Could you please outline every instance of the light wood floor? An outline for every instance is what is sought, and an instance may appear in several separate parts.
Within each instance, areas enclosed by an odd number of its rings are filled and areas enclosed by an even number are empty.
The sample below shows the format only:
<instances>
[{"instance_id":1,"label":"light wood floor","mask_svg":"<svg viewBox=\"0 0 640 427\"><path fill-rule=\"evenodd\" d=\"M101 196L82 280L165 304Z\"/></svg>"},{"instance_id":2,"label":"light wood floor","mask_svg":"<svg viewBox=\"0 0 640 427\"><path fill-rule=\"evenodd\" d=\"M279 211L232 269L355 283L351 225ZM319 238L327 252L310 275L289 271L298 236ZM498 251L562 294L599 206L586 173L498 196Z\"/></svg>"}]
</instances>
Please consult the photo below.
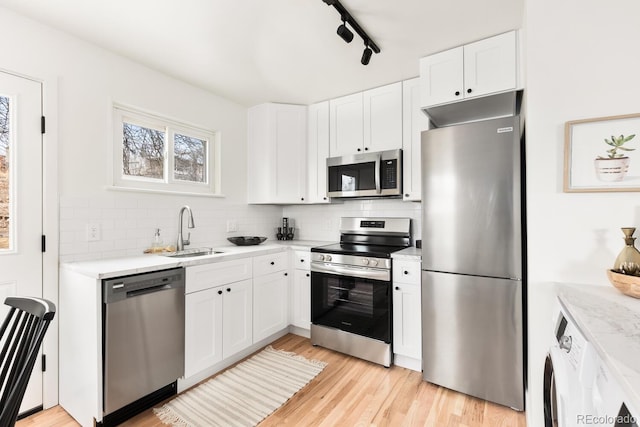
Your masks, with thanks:
<instances>
[{"instance_id":1,"label":"light wood floor","mask_svg":"<svg viewBox=\"0 0 640 427\"><path fill-rule=\"evenodd\" d=\"M289 334L273 343L273 347L297 353L307 358L325 361L329 364L314 380L296 394L284 405L263 421L260 426L413 426L454 427L526 427L524 413L471 397L424 382L420 373L399 367L386 368L319 347L313 347L308 339ZM15 426L20 427L44 426L51 427L74 427L78 425L61 407L57 406L20 421ZM149 409L126 423L122 426L153 427L164 426Z\"/></svg>"}]
</instances>

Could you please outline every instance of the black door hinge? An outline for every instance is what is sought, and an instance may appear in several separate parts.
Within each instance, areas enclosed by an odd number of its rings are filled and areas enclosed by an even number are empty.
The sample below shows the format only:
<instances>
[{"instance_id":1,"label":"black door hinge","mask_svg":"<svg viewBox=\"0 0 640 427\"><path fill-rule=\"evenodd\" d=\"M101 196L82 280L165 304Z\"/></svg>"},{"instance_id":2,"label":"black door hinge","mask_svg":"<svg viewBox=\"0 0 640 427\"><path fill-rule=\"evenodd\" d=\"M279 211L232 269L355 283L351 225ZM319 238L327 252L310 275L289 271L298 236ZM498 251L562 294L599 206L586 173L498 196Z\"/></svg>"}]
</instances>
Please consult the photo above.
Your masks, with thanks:
<instances>
[{"instance_id":1,"label":"black door hinge","mask_svg":"<svg viewBox=\"0 0 640 427\"><path fill-rule=\"evenodd\" d=\"M45 134L45 116L41 116L41 133L44 134Z\"/></svg>"},{"instance_id":2,"label":"black door hinge","mask_svg":"<svg viewBox=\"0 0 640 427\"><path fill-rule=\"evenodd\" d=\"M46 370L46 355L44 354L42 354L42 359L41 357L42 363L42 372L45 372Z\"/></svg>"},{"instance_id":3,"label":"black door hinge","mask_svg":"<svg viewBox=\"0 0 640 427\"><path fill-rule=\"evenodd\" d=\"M41 248L43 253L46 252L46 237L47 236L43 235L41 237Z\"/></svg>"}]
</instances>

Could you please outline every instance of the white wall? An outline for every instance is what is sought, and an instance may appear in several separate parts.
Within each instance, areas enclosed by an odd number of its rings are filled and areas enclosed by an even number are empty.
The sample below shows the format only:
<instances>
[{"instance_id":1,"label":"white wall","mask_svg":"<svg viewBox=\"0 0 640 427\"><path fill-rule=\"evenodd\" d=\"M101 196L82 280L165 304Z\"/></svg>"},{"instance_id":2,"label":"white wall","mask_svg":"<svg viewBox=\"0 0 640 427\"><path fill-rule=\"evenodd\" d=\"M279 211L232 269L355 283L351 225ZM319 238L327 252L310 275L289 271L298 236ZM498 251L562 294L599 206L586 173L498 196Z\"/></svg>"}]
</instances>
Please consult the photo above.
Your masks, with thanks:
<instances>
[{"instance_id":1,"label":"white wall","mask_svg":"<svg viewBox=\"0 0 640 427\"><path fill-rule=\"evenodd\" d=\"M60 200L60 251L61 261L139 253L151 243L154 228L161 227L165 241L176 239L179 209L184 203L193 206L197 229L191 230L194 244L220 245L226 243L226 219L238 219L240 228L237 234L264 234L278 224L281 207L246 206L246 108L140 65L61 32L42 25L7 10L0 8L0 33L4 39L1 68L48 82L57 81L58 172ZM188 197L107 191L111 106L113 101L130 105L202 127L220 131L222 152L222 188L225 198ZM103 230L101 242L87 242L85 230L87 222L98 222Z\"/></svg>"},{"instance_id":2,"label":"white wall","mask_svg":"<svg viewBox=\"0 0 640 427\"><path fill-rule=\"evenodd\" d=\"M620 226L640 226L640 195L636 193L562 193L564 142L564 122L571 120L634 113L639 113L640 87L637 83L640 58L638 53L640 4L636 0L588 1L571 0L560 2L545 0L528 0L526 6L525 26L526 46L527 135L527 174L529 290L529 334L530 392L527 411L530 426L542 426L542 371L545 354L550 342L551 320L548 298L542 298L548 288L544 282L571 282L609 286L604 272L612 266L615 258L624 245ZM640 161L640 154L631 153L633 161Z\"/></svg>"}]
</instances>

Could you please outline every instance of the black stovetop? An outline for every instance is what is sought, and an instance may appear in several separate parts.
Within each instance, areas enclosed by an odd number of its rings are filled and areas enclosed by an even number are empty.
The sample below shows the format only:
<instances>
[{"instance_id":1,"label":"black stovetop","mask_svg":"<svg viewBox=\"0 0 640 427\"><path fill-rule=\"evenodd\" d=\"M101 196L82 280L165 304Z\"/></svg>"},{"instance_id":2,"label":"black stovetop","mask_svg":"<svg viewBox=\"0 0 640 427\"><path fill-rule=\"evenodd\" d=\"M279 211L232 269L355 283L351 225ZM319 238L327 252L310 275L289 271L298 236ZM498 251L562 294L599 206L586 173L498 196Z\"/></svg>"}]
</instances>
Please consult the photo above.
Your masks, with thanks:
<instances>
[{"instance_id":1,"label":"black stovetop","mask_svg":"<svg viewBox=\"0 0 640 427\"><path fill-rule=\"evenodd\" d=\"M390 258L392 253L404 249L404 246L369 245L362 244L340 243L333 244L311 248L311 252L337 254L361 256L380 258Z\"/></svg>"}]
</instances>

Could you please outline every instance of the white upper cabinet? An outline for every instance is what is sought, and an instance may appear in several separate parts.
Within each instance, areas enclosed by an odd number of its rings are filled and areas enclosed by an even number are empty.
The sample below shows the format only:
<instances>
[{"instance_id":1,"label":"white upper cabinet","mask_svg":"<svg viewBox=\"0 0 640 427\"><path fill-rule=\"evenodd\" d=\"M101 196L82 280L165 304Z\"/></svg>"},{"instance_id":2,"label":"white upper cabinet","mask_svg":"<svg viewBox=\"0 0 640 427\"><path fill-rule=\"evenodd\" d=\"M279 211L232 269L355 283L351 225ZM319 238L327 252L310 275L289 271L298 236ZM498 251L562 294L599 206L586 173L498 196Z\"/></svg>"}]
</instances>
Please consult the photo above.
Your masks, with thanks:
<instances>
[{"instance_id":1,"label":"white upper cabinet","mask_svg":"<svg viewBox=\"0 0 640 427\"><path fill-rule=\"evenodd\" d=\"M402 82L397 82L392 84L373 89L363 92L364 122L364 151L381 151L402 148Z\"/></svg>"},{"instance_id":2,"label":"white upper cabinet","mask_svg":"<svg viewBox=\"0 0 640 427\"><path fill-rule=\"evenodd\" d=\"M411 79L403 81L403 110L402 114L403 122L403 200L408 201L421 201L421 135L422 131L429 129L429 118L421 111L420 96L420 78Z\"/></svg>"},{"instance_id":3,"label":"white upper cabinet","mask_svg":"<svg viewBox=\"0 0 640 427\"><path fill-rule=\"evenodd\" d=\"M398 82L389 85L334 99L329 101L330 115L330 157L356 154L367 151L371 152L402 148L402 83Z\"/></svg>"},{"instance_id":4,"label":"white upper cabinet","mask_svg":"<svg viewBox=\"0 0 640 427\"><path fill-rule=\"evenodd\" d=\"M420 59L421 103L424 107L457 101L518 88L518 72L517 31L512 31L439 53Z\"/></svg>"},{"instance_id":5,"label":"white upper cabinet","mask_svg":"<svg viewBox=\"0 0 640 427\"><path fill-rule=\"evenodd\" d=\"M307 106L267 103L250 108L248 114L248 203L281 203L285 204L305 203L306 193L307 160L306 156L307 136Z\"/></svg>"},{"instance_id":6,"label":"white upper cabinet","mask_svg":"<svg viewBox=\"0 0 640 427\"><path fill-rule=\"evenodd\" d=\"M331 200L327 197L327 173L326 158L329 157L329 101L309 105L308 110L307 168L307 178L308 182L307 195L307 203L327 203Z\"/></svg>"},{"instance_id":7,"label":"white upper cabinet","mask_svg":"<svg viewBox=\"0 0 640 427\"><path fill-rule=\"evenodd\" d=\"M422 106L435 105L453 101L463 99L464 77L463 62L463 47L458 47L423 58L420 61L421 97Z\"/></svg>"},{"instance_id":8,"label":"white upper cabinet","mask_svg":"<svg viewBox=\"0 0 640 427\"><path fill-rule=\"evenodd\" d=\"M333 157L356 153L362 150L364 141L363 114L363 98L362 93L354 94L330 100L330 156Z\"/></svg>"}]
</instances>

